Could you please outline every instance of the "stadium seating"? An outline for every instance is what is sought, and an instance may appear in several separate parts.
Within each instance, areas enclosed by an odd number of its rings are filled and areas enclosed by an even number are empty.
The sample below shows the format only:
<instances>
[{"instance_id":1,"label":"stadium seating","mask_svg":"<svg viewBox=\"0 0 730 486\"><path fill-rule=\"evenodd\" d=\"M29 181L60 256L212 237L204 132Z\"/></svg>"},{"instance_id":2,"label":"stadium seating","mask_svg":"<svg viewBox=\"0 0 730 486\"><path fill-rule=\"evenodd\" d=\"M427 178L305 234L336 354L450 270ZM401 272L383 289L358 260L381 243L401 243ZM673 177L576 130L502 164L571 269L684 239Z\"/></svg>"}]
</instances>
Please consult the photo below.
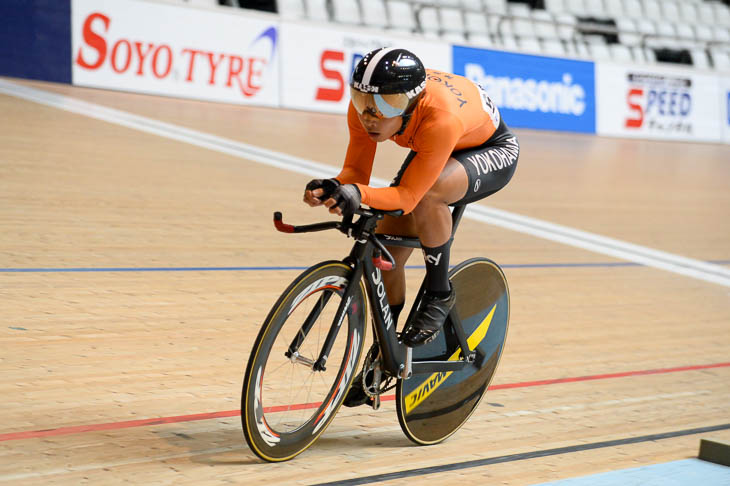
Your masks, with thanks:
<instances>
[{"instance_id":1,"label":"stadium seating","mask_svg":"<svg viewBox=\"0 0 730 486\"><path fill-rule=\"evenodd\" d=\"M669 59L690 59L694 66L701 69L730 70L730 3L717 0L390 0L277 0L280 15L286 19L300 19L346 25L361 25L373 29L437 39L460 44L498 47L542 54L624 62L656 63L658 50L665 63ZM666 56L671 50L682 54Z\"/></svg>"}]
</instances>

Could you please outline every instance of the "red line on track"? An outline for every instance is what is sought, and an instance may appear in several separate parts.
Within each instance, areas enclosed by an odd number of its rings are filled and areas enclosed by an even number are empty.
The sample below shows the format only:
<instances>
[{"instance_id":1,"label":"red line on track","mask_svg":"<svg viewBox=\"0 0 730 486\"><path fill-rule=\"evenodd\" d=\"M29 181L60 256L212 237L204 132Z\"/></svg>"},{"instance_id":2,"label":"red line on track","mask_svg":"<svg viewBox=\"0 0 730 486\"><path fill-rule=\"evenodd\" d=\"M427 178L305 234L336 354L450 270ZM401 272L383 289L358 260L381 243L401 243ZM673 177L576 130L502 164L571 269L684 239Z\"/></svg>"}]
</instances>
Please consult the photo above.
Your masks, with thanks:
<instances>
[{"instance_id":1,"label":"red line on track","mask_svg":"<svg viewBox=\"0 0 730 486\"><path fill-rule=\"evenodd\" d=\"M240 415L240 410L226 411L167 417L75 426L50 429L0 434L0 442L5 441L73 434L77 433L119 429L213 419ZM730 362L647 370L642 370L605 374L574 377L496 385L489 386L489 390L509 389L607 379L700 370L716 368L730 367ZM306 404L297 404L290 407L283 406L269 407L265 411L269 413L278 412L290 409L316 408L320 403L308 403ZM381 401L390 401L395 399L395 395L382 396Z\"/></svg>"}]
</instances>

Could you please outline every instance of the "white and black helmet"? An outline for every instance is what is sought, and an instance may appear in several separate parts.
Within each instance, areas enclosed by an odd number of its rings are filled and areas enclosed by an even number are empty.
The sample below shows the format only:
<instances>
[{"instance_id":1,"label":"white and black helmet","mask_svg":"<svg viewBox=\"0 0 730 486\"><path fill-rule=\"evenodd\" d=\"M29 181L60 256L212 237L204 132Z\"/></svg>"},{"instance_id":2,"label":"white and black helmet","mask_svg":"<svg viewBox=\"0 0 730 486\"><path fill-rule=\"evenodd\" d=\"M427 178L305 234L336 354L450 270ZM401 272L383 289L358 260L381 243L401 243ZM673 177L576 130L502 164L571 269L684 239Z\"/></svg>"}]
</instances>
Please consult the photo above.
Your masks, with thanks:
<instances>
[{"instance_id":1,"label":"white and black helmet","mask_svg":"<svg viewBox=\"0 0 730 486\"><path fill-rule=\"evenodd\" d=\"M420 59L414 54L408 50L396 48L380 48L370 52L361 59L355 68L350 85L351 97L355 109L360 113L368 112L380 118L388 118L408 114L414 106L416 101L426 86L426 71Z\"/></svg>"}]
</instances>

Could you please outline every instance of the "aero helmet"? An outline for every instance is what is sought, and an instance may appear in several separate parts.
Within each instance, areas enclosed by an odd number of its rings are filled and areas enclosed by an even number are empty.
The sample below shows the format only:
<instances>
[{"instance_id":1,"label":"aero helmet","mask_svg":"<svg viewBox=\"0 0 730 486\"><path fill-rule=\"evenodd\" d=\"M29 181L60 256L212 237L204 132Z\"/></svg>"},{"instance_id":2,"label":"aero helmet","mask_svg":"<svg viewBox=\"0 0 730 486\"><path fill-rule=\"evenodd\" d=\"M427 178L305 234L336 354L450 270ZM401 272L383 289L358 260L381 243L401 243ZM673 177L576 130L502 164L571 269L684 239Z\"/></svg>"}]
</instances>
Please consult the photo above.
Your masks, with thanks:
<instances>
[{"instance_id":1,"label":"aero helmet","mask_svg":"<svg viewBox=\"0 0 730 486\"><path fill-rule=\"evenodd\" d=\"M426 71L420 59L414 54L408 50L395 48L380 48L370 52L361 59L355 68L350 86L351 98L354 108L361 114L368 112L380 118L388 118L409 114L419 96L426 86Z\"/></svg>"}]
</instances>

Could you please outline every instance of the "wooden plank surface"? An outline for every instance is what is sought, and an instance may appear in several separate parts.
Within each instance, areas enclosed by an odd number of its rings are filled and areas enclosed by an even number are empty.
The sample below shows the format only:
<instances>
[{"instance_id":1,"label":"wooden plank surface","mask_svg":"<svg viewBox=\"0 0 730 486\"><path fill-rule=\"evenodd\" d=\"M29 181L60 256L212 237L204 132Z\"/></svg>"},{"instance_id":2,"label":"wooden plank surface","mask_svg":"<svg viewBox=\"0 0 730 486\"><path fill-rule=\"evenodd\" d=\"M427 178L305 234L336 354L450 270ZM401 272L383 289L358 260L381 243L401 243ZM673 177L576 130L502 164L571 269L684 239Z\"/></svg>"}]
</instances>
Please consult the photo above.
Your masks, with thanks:
<instances>
[{"instance_id":1,"label":"wooden plank surface","mask_svg":"<svg viewBox=\"0 0 730 486\"><path fill-rule=\"evenodd\" d=\"M730 427L704 435L687 431L730 424L730 288L622 260L471 220L462 221L451 262L486 255L504 266L513 298L508 344L492 389L465 427L442 445L414 447L399 430L393 401L385 401L381 410L343 409L317 444L293 461L276 465L261 464L244 444L237 415L243 371L258 327L278 295L304 266L345 255L350 245L340 234L284 235L273 231L270 213L280 209L291 222L312 222L329 217L300 203L302 188L309 177L0 94L0 172L0 307L5 325L0 328L3 406L0 412L0 484L227 484L315 484L391 473L379 482L445 484L474 479L487 484L528 484L697 456L700 437L730 440ZM720 145L641 141L517 130L523 148L517 174L506 189L481 204L700 260L717 261L728 269L730 241L730 148ZM348 141L343 117L263 108L239 107L26 82L31 86L338 167ZM398 169L404 151L394 146L382 146L374 175L389 180ZM414 267L407 272L411 296L424 271ZM551 385L539 381L576 378ZM421 266L417 253L409 264Z\"/></svg>"}]
</instances>

